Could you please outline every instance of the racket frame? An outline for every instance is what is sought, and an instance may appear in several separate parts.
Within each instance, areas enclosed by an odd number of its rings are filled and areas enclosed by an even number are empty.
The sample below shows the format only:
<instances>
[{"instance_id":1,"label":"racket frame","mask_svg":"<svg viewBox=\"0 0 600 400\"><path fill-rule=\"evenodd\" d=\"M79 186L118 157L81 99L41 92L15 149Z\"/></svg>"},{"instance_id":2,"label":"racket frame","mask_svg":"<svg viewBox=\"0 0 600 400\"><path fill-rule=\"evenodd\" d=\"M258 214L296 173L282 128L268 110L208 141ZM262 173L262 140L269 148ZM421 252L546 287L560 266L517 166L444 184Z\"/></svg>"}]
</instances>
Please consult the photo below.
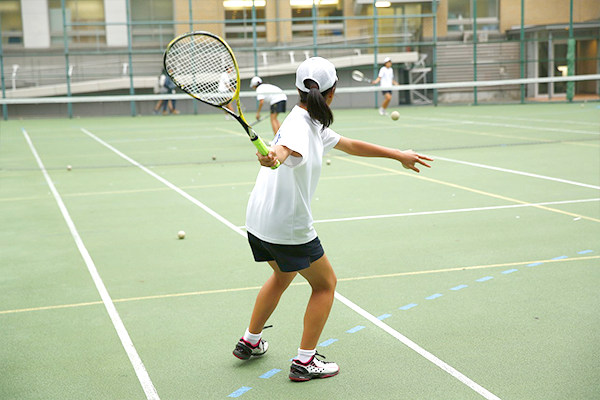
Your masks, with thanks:
<instances>
[{"instance_id":1,"label":"racket frame","mask_svg":"<svg viewBox=\"0 0 600 400\"><path fill-rule=\"evenodd\" d=\"M262 155L268 155L269 150L262 139L258 136L252 127L247 121L244 116L241 107L241 102L239 101L240 87L241 86L239 68L236 58L230 46L219 36L207 31L191 31L178 36L172 40L166 47L163 57L163 63L165 71L176 85L187 94L196 99L208 105L222 109L237 120L243 127L253 144ZM233 61L234 67L236 74L236 89L234 94L230 100L217 105L204 100L189 91L182 85L180 85L176 78L172 75L167 67L167 56L171 48L179 41L190 36L208 36L222 43L229 53ZM239 115L225 106L227 105L237 100L237 107ZM270 168L275 169L280 165L277 161L277 165Z\"/></svg>"},{"instance_id":2,"label":"racket frame","mask_svg":"<svg viewBox=\"0 0 600 400\"><path fill-rule=\"evenodd\" d=\"M371 83L372 82L371 79L365 77L363 73L362 72L358 70L354 70L352 73L352 77L355 81Z\"/></svg>"}]
</instances>

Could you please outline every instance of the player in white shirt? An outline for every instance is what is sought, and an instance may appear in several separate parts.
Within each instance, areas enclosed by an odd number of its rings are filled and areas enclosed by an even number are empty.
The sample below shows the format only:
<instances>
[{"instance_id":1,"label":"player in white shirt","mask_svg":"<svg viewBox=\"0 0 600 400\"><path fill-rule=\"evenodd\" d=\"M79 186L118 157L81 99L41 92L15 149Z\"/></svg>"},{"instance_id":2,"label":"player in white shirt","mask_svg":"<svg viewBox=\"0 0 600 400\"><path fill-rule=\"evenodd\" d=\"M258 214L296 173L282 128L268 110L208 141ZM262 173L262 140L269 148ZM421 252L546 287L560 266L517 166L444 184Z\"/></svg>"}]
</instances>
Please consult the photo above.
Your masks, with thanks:
<instances>
[{"instance_id":1,"label":"player in white shirt","mask_svg":"<svg viewBox=\"0 0 600 400\"><path fill-rule=\"evenodd\" d=\"M228 71L221 74L218 85L218 90L221 92L228 92L235 91L235 87L232 86L230 75L234 72L233 68L229 67ZM233 105L234 101L230 101L226 106L229 110L234 111ZM229 113L225 112L225 120L229 120L231 117Z\"/></svg>"},{"instance_id":2,"label":"player in white shirt","mask_svg":"<svg viewBox=\"0 0 600 400\"><path fill-rule=\"evenodd\" d=\"M399 85L394 79L394 73L392 67L392 63L391 58L387 57L384 61L384 66L380 70L377 78L371 82L375 85L379 83L381 87L389 87L393 85ZM387 108L392 98L392 92L388 90L382 91L384 98L383 102L379 110L380 115L387 115Z\"/></svg>"},{"instance_id":3,"label":"player in white shirt","mask_svg":"<svg viewBox=\"0 0 600 400\"><path fill-rule=\"evenodd\" d=\"M259 104L256 115L256 119L260 120L260 113L264 103L267 102L270 106L270 119L273 131L275 136L281 125L277 118L279 113L285 112L286 110L287 97L279 87L271 84L264 83L260 77L256 76L251 79L250 87L256 90L257 94L257 100L259 100Z\"/></svg>"},{"instance_id":4,"label":"player in white shirt","mask_svg":"<svg viewBox=\"0 0 600 400\"><path fill-rule=\"evenodd\" d=\"M334 148L355 156L390 158L401 162L404 167L419 172L416 163L429 167L425 160L432 160L411 150L402 151L344 137L329 128L334 118L329 106L333 100L337 81L336 70L332 63L320 57L313 57L303 62L297 70L296 80L300 101L287 116L277 134L267 156L256 155L262 165L248 203L246 222L248 237L255 261L268 263L274 272L259 291L248 328L235 347L233 354L243 360L262 355L268 350L268 343L262 339L262 332L267 321L276 307L282 294L299 273L311 284L312 292L304 317L304 327L298 355L292 362L289 378L295 381L305 381L315 378L324 378L337 375L339 368L337 364L316 359L316 347L332 306L337 279L313 226L311 203L321 172L323 156ZM278 169L271 169L278 161L282 164Z\"/></svg>"}]
</instances>

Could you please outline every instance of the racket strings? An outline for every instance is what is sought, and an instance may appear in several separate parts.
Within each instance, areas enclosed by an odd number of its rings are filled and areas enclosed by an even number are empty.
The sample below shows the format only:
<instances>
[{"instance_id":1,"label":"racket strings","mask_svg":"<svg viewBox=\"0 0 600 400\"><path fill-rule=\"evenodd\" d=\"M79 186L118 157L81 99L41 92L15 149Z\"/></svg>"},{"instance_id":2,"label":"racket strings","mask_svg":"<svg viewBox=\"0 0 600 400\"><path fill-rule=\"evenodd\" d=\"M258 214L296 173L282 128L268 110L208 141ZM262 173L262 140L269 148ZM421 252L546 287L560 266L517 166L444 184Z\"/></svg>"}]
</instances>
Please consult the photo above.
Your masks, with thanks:
<instances>
[{"instance_id":1,"label":"racket strings","mask_svg":"<svg viewBox=\"0 0 600 400\"><path fill-rule=\"evenodd\" d=\"M165 58L165 68L174 81L185 91L201 100L217 106L228 104L232 99L237 91L237 74L233 57L225 45L217 39L207 35L192 35L184 37L172 44Z\"/></svg>"}]
</instances>

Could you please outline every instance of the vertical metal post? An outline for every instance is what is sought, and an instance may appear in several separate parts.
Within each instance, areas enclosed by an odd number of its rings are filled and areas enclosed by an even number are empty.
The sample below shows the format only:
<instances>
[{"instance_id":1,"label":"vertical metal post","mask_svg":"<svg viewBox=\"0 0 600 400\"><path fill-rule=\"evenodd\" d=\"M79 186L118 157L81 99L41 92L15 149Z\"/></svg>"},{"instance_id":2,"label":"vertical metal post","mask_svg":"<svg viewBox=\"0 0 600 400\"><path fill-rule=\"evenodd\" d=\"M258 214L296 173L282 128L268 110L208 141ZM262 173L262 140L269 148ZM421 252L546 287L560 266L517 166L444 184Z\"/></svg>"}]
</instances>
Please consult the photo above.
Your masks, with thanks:
<instances>
[{"instance_id":1,"label":"vertical metal post","mask_svg":"<svg viewBox=\"0 0 600 400\"><path fill-rule=\"evenodd\" d=\"M569 34L567 56L567 74L571 77L574 73L575 51L575 43L573 27L573 0L570 0L570 11L569 30ZM573 102L574 92L574 82L570 81L571 82L567 82L567 91L566 95L569 102Z\"/></svg>"},{"instance_id":2,"label":"vertical metal post","mask_svg":"<svg viewBox=\"0 0 600 400\"><path fill-rule=\"evenodd\" d=\"M192 0L188 0L189 14L189 27L190 31L194 31L193 22L193 13ZM196 101L192 101L193 107L193 114L196 115L198 114L198 107L197 109L198 102Z\"/></svg>"},{"instance_id":3,"label":"vertical metal post","mask_svg":"<svg viewBox=\"0 0 600 400\"><path fill-rule=\"evenodd\" d=\"M477 0L472 0L473 8L472 7L473 17L473 23L472 27L473 35L473 80L477 82ZM474 99L474 105L477 105L478 102L477 97L477 87L474 87L473 93Z\"/></svg>"},{"instance_id":4,"label":"vertical metal post","mask_svg":"<svg viewBox=\"0 0 600 400\"><path fill-rule=\"evenodd\" d=\"M437 16L437 0L433 0L432 7L432 11L434 15L433 18L433 40L432 71L432 79L434 84L437 83L437 21L438 23ZM438 106L438 90L434 88L433 93L433 100L434 106Z\"/></svg>"},{"instance_id":5,"label":"vertical metal post","mask_svg":"<svg viewBox=\"0 0 600 400\"><path fill-rule=\"evenodd\" d=\"M524 49L525 44L524 25L524 1L526 0L521 0L521 15L520 38L520 78L523 79L525 78L525 53ZM525 85L521 83L520 87L521 97L521 103L524 104L525 102Z\"/></svg>"},{"instance_id":6,"label":"vertical metal post","mask_svg":"<svg viewBox=\"0 0 600 400\"><path fill-rule=\"evenodd\" d=\"M258 74L258 68L257 47L257 35L256 28L257 30L256 19L256 13L255 2L256 1L252 0L252 12L251 16L252 16L253 38L253 46L254 68L254 73L256 77Z\"/></svg>"},{"instance_id":7,"label":"vertical metal post","mask_svg":"<svg viewBox=\"0 0 600 400\"><path fill-rule=\"evenodd\" d=\"M554 53L554 47L552 31L548 31L548 51L547 56L548 60L544 62L546 62L548 67L548 77L554 77L555 66ZM554 89L554 83L549 81L548 86L548 101L552 100L552 96Z\"/></svg>"},{"instance_id":8,"label":"vertical metal post","mask_svg":"<svg viewBox=\"0 0 600 400\"><path fill-rule=\"evenodd\" d=\"M316 19L318 14L317 15L316 1L313 1L312 8L312 14L313 36L313 56L317 56L317 46L318 42L317 21Z\"/></svg>"},{"instance_id":9,"label":"vertical metal post","mask_svg":"<svg viewBox=\"0 0 600 400\"><path fill-rule=\"evenodd\" d=\"M2 94L2 98L4 99L6 98L5 79L3 64L4 62L2 42L2 38L1 31L2 33L1 22L1 17L0 20L0 83ZM3 119L6 120L8 119L8 114L7 105L3 103L2 107Z\"/></svg>"},{"instance_id":10,"label":"vertical metal post","mask_svg":"<svg viewBox=\"0 0 600 400\"><path fill-rule=\"evenodd\" d=\"M131 29L130 6L130 0L126 0L126 12L128 44L128 57L129 65L130 85L129 92L131 96L135 94L133 73L132 52L132 34ZM130 103L131 111L131 115L134 116L136 115L136 108L135 101L131 100Z\"/></svg>"},{"instance_id":11,"label":"vertical metal post","mask_svg":"<svg viewBox=\"0 0 600 400\"><path fill-rule=\"evenodd\" d=\"M377 69L378 65L377 59L378 53L378 16L376 4L376 0L373 0L373 29L374 47L373 52L374 56L373 65L373 76L376 76L378 73ZM378 108L378 96L376 91L375 94L375 107Z\"/></svg>"},{"instance_id":12,"label":"vertical metal post","mask_svg":"<svg viewBox=\"0 0 600 400\"><path fill-rule=\"evenodd\" d=\"M66 4L65 0L61 0L62 15L63 23L63 33L64 49L66 68L67 97L71 97L71 86L69 70L70 69L69 60L68 34L67 30L66 13ZM67 104L68 114L68 118L73 118L72 102Z\"/></svg>"}]
</instances>

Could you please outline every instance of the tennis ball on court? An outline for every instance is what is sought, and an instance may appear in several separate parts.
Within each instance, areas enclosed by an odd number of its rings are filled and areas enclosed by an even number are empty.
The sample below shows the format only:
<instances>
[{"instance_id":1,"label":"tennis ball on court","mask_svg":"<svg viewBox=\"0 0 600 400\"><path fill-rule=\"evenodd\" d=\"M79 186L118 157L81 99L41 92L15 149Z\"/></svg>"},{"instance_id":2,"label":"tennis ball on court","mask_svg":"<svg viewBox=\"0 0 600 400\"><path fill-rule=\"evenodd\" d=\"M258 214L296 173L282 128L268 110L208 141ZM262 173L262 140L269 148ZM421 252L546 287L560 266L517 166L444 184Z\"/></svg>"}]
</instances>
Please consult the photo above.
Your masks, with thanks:
<instances>
[{"instance_id":1,"label":"tennis ball on court","mask_svg":"<svg viewBox=\"0 0 600 400\"><path fill-rule=\"evenodd\" d=\"M71 165L67 165L67 170L70 171L72 170L72 166Z\"/></svg>"},{"instance_id":2,"label":"tennis ball on court","mask_svg":"<svg viewBox=\"0 0 600 400\"><path fill-rule=\"evenodd\" d=\"M212 157L213 162L215 159L216 161L216 157L214 154Z\"/></svg>"},{"instance_id":3,"label":"tennis ball on court","mask_svg":"<svg viewBox=\"0 0 600 400\"><path fill-rule=\"evenodd\" d=\"M179 239L184 239L185 237L185 232L183 231L179 231L177 235Z\"/></svg>"},{"instance_id":4,"label":"tennis ball on court","mask_svg":"<svg viewBox=\"0 0 600 400\"><path fill-rule=\"evenodd\" d=\"M331 164L331 160L329 159L327 159L326 162L327 165L330 165Z\"/></svg>"},{"instance_id":5,"label":"tennis ball on court","mask_svg":"<svg viewBox=\"0 0 600 400\"><path fill-rule=\"evenodd\" d=\"M398 111L393 111L391 114L391 119L395 121L399 119L400 115Z\"/></svg>"}]
</instances>

